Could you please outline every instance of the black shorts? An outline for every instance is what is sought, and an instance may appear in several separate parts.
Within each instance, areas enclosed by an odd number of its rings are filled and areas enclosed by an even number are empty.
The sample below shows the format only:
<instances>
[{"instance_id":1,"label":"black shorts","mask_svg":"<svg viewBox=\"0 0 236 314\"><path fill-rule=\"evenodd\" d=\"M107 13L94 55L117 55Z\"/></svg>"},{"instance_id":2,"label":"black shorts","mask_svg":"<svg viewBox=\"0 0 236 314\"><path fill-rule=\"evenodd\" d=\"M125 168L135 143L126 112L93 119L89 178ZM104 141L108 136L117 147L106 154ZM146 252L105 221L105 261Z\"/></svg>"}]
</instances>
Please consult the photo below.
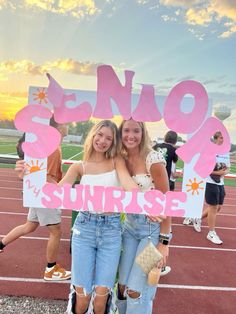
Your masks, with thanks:
<instances>
[{"instance_id":1,"label":"black shorts","mask_svg":"<svg viewBox=\"0 0 236 314\"><path fill-rule=\"evenodd\" d=\"M224 187L224 185L219 185L211 183L206 183L205 198L207 204L215 206L216 205L223 205L225 196L226 195Z\"/></svg>"},{"instance_id":2,"label":"black shorts","mask_svg":"<svg viewBox=\"0 0 236 314\"><path fill-rule=\"evenodd\" d=\"M175 189L175 181L169 180L169 187L170 191L174 191Z\"/></svg>"}]
</instances>

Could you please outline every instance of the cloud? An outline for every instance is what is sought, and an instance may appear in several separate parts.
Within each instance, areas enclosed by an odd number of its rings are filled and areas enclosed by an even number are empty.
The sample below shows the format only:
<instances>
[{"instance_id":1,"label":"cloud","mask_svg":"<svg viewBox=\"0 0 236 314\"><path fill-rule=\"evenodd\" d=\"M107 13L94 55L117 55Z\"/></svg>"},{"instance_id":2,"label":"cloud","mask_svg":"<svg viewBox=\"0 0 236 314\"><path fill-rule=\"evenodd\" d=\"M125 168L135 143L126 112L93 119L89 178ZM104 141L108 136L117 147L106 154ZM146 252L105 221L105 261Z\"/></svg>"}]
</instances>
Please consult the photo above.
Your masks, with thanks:
<instances>
[{"instance_id":1,"label":"cloud","mask_svg":"<svg viewBox=\"0 0 236 314\"><path fill-rule=\"evenodd\" d=\"M4 0L0 0L0 9L8 7L15 10L20 9L26 9L35 11L39 10L51 12L55 14L62 15L69 15L79 19L82 19L86 17L90 17L98 14L102 11L96 6L95 1L91 0L24 0L19 3L15 3L15 1ZM109 3L109 1L106 2Z\"/></svg>"},{"instance_id":2,"label":"cloud","mask_svg":"<svg viewBox=\"0 0 236 314\"><path fill-rule=\"evenodd\" d=\"M14 60L10 60L2 62L0 62L0 80L4 80L10 74L20 74L38 76L44 75L44 74L53 70L60 70L60 71L72 73L76 75L96 76L96 72L97 68L100 64L96 63L86 62L82 62L71 59L59 59L54 61L46 61L43 65L38 65L33 62L29 60L22 60L18 61Z\"/></svg>"},{"instance_id":3,"label":"cloud","mask_svg":"<svg viewBox=\"0 0 236 314\"><path fill-rule=\"evenodd\" d=\"M207 25L212 22L212 13L208 11L208 8L197 9L191 8L186 11L186 16L185 14L186 21L188 24L195 25L199 25L203 26Z\"/></svg>"},{"instance_id":4,"label":"cloud","mask_svg":"<svg viewBox=\"0 0 236 314\"><path fill-rule=\"evenodd\" d=\"M231 37L235 32L236 34L236 25L232 25L228 30L219 35L220 38L226 38Z\"/></svg>"},{"instance_id":5,"label":"cloud","mask_svg":"<svg viewBox=\"0 0 236 314\"><path fill-rule=\"evenodd\" d=\"M178 6L183 7L191 7L191 6L204 2L201 0L160 0L160 4L167 6L171 6L178 7Z\"/></svg>"},{"instance_id":6,"label":"cloud","mask_svg":"<svg viewBox=\"0 0 236 314\"><path fill-rule=\"evenodd\" d=\"M231 20L236 22L236 1L234 0L211 0L210 3L211 9L217 14L218 18L222 18L225 17Z\"/></svg>"},{"instance_id":7,"label":"cloud","mask_svg":"<svg viewBox=\"0 0 236 314\"><path fill-rule=\"evenodd\" d=\"M174 21L178 22L182 20L189 25L193 25L195 27L205 27L207 30L207 26L211 26L211 29L209 29L209 33L223 39L228 38L232 36L236 33L236 0L205 0L207 1L199 0L160 0L159 3L160 8L165 7L172 13L171 8L175 9L174 15L175 13L176 18L171 18L167 11L162 15L162 19L167 22ZM152 5L152 1L142 0L136 0L139 4ZM200 40L204 39L205 34L200 35L200 34L192 31L193 35ZM221 30L219 31L219 25ZM189 29L190 32L192 29Z\"/></svg>"},{"instance_id":8,"label":"cloud","mask_svg":"<svg viewBox=\"0 0 236 314\"><path fill-rule=\"evenodd\" d=\"M163 15L161 16L164 21L167 22L165 21L170 21L174 22L177 21L177 18L166 15Z\"/></svg>"}]
</instances>

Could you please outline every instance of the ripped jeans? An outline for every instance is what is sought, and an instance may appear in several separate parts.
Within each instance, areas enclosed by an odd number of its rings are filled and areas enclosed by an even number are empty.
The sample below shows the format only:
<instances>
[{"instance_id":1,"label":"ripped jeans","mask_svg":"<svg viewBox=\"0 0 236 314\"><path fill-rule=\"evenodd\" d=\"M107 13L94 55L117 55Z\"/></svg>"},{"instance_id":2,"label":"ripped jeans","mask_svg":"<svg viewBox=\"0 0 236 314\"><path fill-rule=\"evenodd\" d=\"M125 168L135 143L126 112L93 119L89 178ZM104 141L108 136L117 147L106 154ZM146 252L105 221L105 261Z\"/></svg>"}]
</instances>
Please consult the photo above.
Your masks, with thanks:
<instances>
[{"instance_id":1,"label":"ripped jeans","mask_svg":"<svg viewBox=\"0 0 236 314\"><path fill-rule=\"evenodd\" d=\"M113 289L114 287L121 250L121 231L120 214L115 214L107 215L93 214L86 212L80 212L77 217L73 227L72 246L72 277L71 281L74 286L79 287L83 287L85 294L90 294L93 292L93 288L97 286L101 286Z\"/></svg>"},{"instance_id":2,"label":"ripped jeans","mask_svg":"<svg viewBox=\"0 0 236 314\"><path fill-rule=\"evenodd\" d=\"M145 215L128 214L124 223L124 227L122 239L123 243L123 248L119 268L119 284L124 285L130 290L140 293L139 298L132 298L128 295L126 290L125 295L126 299L122 300L118 299L116 303L117 305L119 314L152 314L153 300L155 296L157 287L148 285L147 281L147 277L136 263L135 258L143 249L148 242L148 237L151 230L151 240L155 246L157 244L159 239L160 227L160 223L149 222Z\"/></svg>"}]
</instances>

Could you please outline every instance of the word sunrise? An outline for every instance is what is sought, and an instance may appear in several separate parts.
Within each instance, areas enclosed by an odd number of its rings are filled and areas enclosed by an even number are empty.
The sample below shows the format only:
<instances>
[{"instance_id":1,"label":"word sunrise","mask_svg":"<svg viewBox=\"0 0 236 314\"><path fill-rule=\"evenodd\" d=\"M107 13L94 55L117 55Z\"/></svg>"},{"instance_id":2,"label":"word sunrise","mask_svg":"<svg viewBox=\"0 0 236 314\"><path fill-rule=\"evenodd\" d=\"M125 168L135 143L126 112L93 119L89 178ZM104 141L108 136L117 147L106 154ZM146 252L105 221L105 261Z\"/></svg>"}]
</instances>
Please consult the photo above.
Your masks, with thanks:
<instances>
[{"instance_id":1,"label":"word sunrise","mask_svg":"<svg viewBox=\"0 0 236 314\"><path fill-rule=\"evenodd\" d=\"M111 212L155 215L178 216L183 216L185 212L184 208L180 208L181 204L186 202L187 197L184 192L168 192L164 194L157 190L151 190L143 193L137 189L127 192L119 187L101 186L75 185L74 189L70 184L65 184L61 187L51 183L46 183L43 187L44 198L42 197L41 201L44 206L48 208L72 208L77 211L93 211L97 213L104 213Z\"/></svg>"}]
</instances>

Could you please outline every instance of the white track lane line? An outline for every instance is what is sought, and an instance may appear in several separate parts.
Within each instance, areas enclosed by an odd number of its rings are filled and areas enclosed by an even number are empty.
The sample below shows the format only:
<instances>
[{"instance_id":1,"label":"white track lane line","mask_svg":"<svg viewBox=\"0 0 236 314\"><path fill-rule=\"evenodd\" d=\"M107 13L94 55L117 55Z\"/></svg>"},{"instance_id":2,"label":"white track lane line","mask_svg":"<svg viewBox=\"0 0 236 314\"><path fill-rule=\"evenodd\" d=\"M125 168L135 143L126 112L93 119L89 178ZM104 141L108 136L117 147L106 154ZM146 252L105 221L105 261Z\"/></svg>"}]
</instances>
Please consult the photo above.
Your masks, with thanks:
<instances>
[{"instance_id":1,"label":"white track lane line","mask_svg":"<svg viewBox=\"0 0 236 314\"><path fill-rule=\"evenodd\" d=\"M41 283L48 283L50 282L51 285L51 283L64 284L62 283L66 284L70 284L70 280L60 281L44 281L46 280L35 278L26 278L10 277L0 277L0 281L7 281L20 282L24 282Z\"/></svg>"},{"instance_id":2,"label":"white track lane line","mask_svg":"<svg viewBox=\"0 0 236 314\"><path fill-rule=\"evenodd\" d=\"M28 213L24 213L10 212L1 212L0 210L0 216L1 214L6 215L12 215L17 216L15 215L24 216L28 216ZM71 214L70 216L66 216L62 215L61 217L67 219L71 219Z\"/></svg>"},{"instance_id":3,"label":"white track lane line","mask_svg":"<svg viewBox=\"0 0 236 314\"><path fill-rule=\"evenodd\" d=\"M228 227L218 226L216 227L215 228L215 229L226 230L236 230L236 227ZM172 226L183 227L188 227L193 228L193 225L187 225L187 226L182 224L172 223ZM208 228L208 226L202 225L201 224L201 228ZM1 211L0 213L1 215Z\"/></svg>"},{"instance_id":4,"label":"white track lane line","mask_svg":"<svg viewBox=\"0 0 236 314\"><path fill-rule=\"evenodd\" d=\"M38 240L47 241L50 239L47 237L34 237L26 236L22 236L18 239L34 240ZM71 240L69 239L63 238L59 241L68 242ZM2 238L6 235L0 235L1 239Z\"/></svg>"},{"instance_id":5,"label":"white track lane line","mask_svg":"<svg viewBox=\"0 0 236 314\"><path fill-rule=\"evenodd\" d=\"M8 190L18 190L22 191L22 188L18 188L6 187L1 187L0 185L0 191L1 189Z\"/></svg>"},{"instance_id":6,"label":"white track lane line","mask_svg":"<svg viewBox=\"0 0 236 314\"><path fill-rule=\"evenodd\" d=\"M160 288L175 289L181 289L196 290L200 290L223 291L236 291L236 287L229 287L205 286L199 286L187 285L183 285L165 284L158 284L159 289Z\"/></svg>"},{"instance_id":7,"label":"white track lane line","mask_svg":"<svg viewBox=\"0 0 236 314\"><path fill-rule=\"evenodd\" d=\"M236 287L229 287L209 286L202 286L186 285L166 284L158 284L159 289L160 288L169 289L184 289L193 290L220 291L222 292L223 291L227 292L232 291L236 291ZM0 281L8 281L17 282L44 283L48 283L48 282L43 280L43 279L33 278L29 278L9 277L0 277ZM67 281L58 281L56 282L50 281L50 285L52 283L66 284L70 284L70 280L65 280Z\"/></svg>"},{"instance_id":8,"label":"white track lane line","mask_svg":"<svg viewBox=\"0 0 236 314\"><path fill-rule=\"evenodd\" d=\"M229 252L236 252L236 249L217 248L208 247L204 247L188 246L173 245L169 245L170 248L179 249L185 249L202 250L216 251ZM23 236L18 239L35 240L41 240L46 241L50 238L46 237L37 237ZM61 241L65 242L69 242L70 240L71 239L62 238ZM0 234L0 236L2 239L5 235Z\"/></svg>"},{"instance_id":9,"label":"white track lane line","mask_svg":"<svg viewBox=\"0 0 236 314\"><path fill-rule=\"evenodd\" d=\"M236 252L236 249L230 249L214 247L204 247L190 246L174 245L169 245L170 248L180 249L184 249L201 250L217 251L226 252Z\"/></svg>"}]
</instances>

